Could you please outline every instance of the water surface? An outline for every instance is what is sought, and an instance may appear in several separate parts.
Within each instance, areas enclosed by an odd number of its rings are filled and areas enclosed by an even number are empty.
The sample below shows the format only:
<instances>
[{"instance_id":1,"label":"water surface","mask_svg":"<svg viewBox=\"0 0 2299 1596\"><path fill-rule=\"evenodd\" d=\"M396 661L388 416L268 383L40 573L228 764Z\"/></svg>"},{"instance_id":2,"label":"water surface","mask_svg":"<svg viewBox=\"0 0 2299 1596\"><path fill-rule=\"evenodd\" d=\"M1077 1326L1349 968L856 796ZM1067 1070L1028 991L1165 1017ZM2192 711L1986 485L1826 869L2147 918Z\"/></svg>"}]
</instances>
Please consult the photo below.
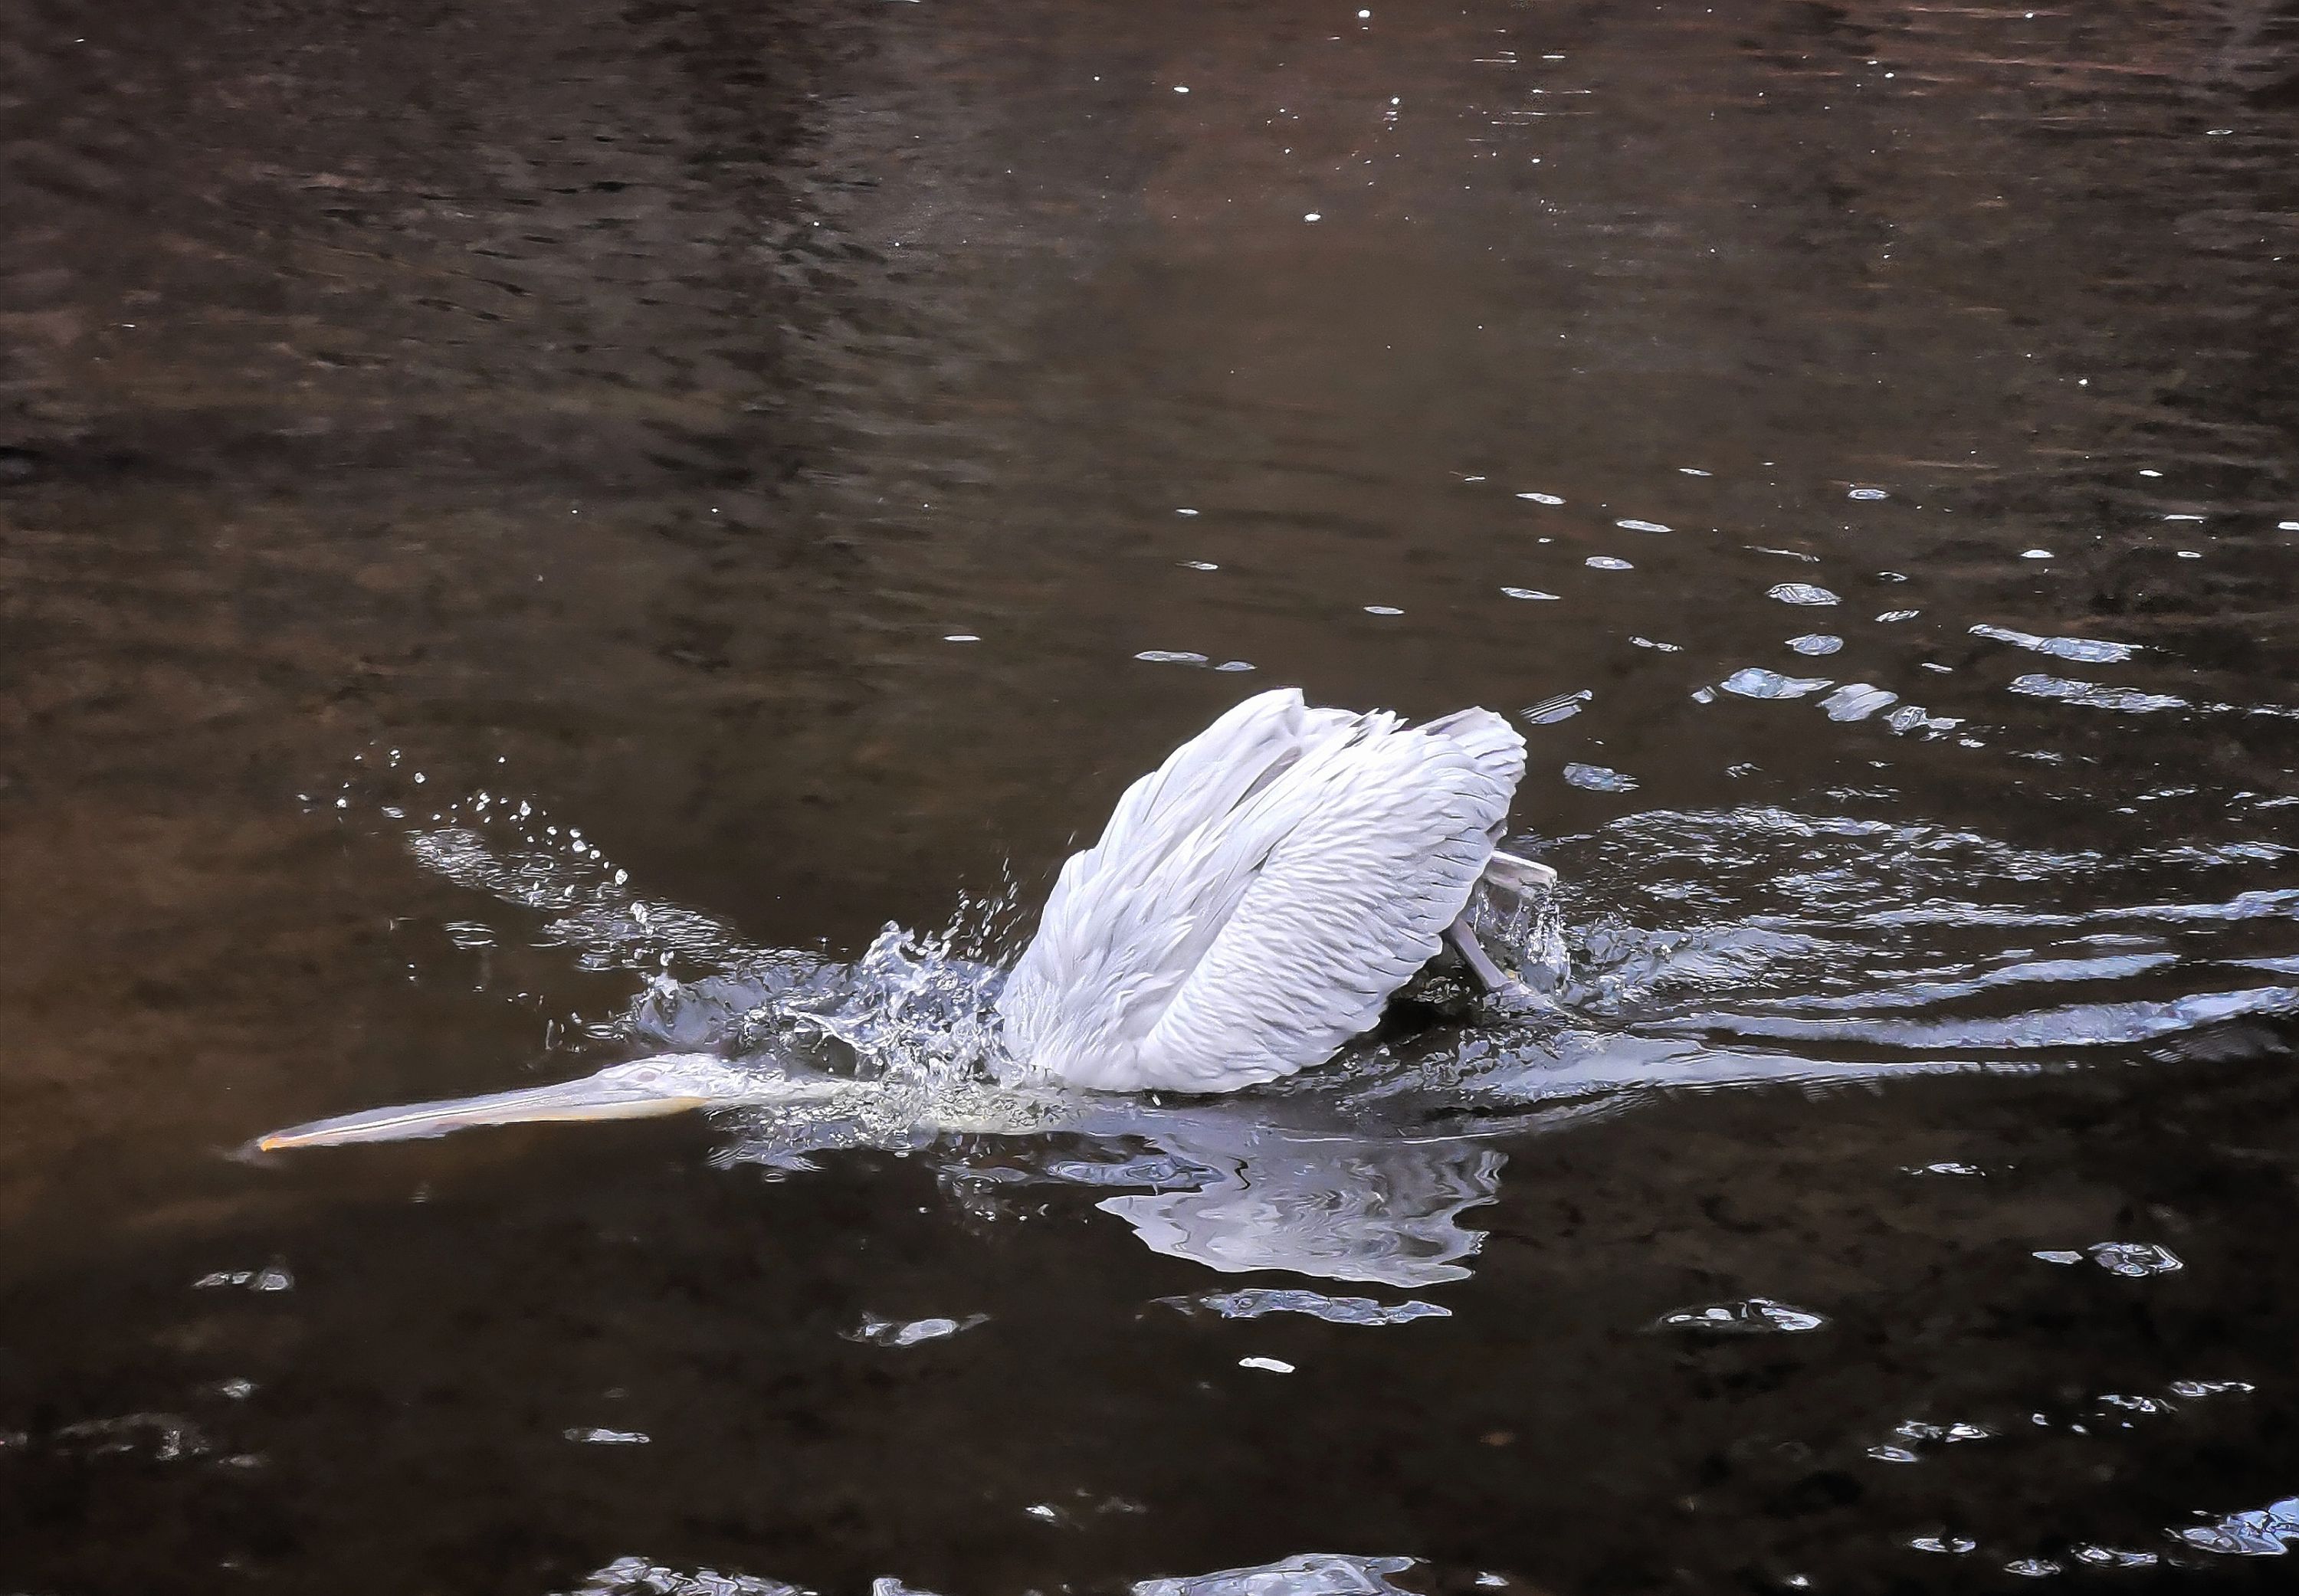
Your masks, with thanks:
<instances>
[{"instance_id":1,"label":"water surface","mask_svg":"<svg viewBox=\"0 0 2299 1596\"><path fill-rule=\"evenodd\" d=\"M2299 1538L2295 1214L2299 475L2299 16L2254 0L2025 6L883 4L24 4L0 18L0 1584L29 1592L939 1592L1958 1591L2065 1584L2274 1589ZM1548 914L1502 930L1557 1010L1510 1020L1433 988L1335 1069L1237 1100L988 1118L937 1093L1052 872L1133 776L1247 690L1294 682L1322 702L1516 715L1532 744L1515 840L1564 874ZM250 1136L316 1115L547 1080L666 1050L847 1071L886 1087L846 1115L745 1112L249 1160Z\"/></svg>"}]
</instances>

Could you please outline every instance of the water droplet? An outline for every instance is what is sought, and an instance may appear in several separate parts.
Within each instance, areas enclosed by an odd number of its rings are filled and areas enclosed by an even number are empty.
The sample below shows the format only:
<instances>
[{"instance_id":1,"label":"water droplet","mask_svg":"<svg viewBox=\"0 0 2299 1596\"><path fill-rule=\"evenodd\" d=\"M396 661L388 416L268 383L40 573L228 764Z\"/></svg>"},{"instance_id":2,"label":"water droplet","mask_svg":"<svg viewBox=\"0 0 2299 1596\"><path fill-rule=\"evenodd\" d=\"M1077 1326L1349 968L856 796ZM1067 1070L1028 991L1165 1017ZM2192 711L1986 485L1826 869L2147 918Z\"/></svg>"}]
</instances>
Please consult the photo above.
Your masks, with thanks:
<instances>
[{"instance_id":1,"label":"water droplet","mask_svg":"<svg viewBox=\"0 0 2299 1596\"><path fill-rule=\"evenodd\" d=\"M1665 1314L1653 1324L1656 1329L1688 1330L1733 1335L1778 1333L1797 1334L1819 1330L1829 1322L1823 1315L1765 1298L1758 1297L1688 1309Z\"/></svg>"},{"instance_id":2,"label":"water droplet","mask_svg":"<svg viewBox=\"0 0 2299 1596\"><path fill-rule=\"evenodd\" d=\"M857 1329L841 1333L845 1340L887 1347L908 1347L931 1341L946 1339L989 1321L988 1313L975 1313L961 1319L938 1317L909 1321L889 1320L866 1311Z\"/></svg>"},{"instance_id":3,"label":"water droplet","mask_svg":"<svg viewBox=\"0 0 2299 1596\"><path fill-rule=\"evenodd\" d=\"M1821 707L1831 721L1845 723L1857 722L1896 702L1898 695L1864 683L1851 683L1839 688L1821 703Z\"/></svg>"},{"instance_id":4,"label":"water droplet","mask_svg":"<svg viewBox=\"0 0 2299 1596\"><path fill-rule=\"evenodd\" d=\"M2032 651L2073 661L2090 663L2121 663L2132 659L2140 649L2140 646L2097 640L2041 636L1979 623L1968 628L1970 634L2010 644Z\"/></svg>"},{"instance_id":5,"label":"water droplet","mask_svg":"<svg viewBox=\"0 0 2299 1596\"><path fill-rule=\"evenodd\" d=\"M1760 667L1747 667L1736 672L1718 685L1724 690L1744 698L1770 699L1799 698L1829 687L1830 680L1790 677Z\"/></svg>"},{"instance_id":6,"label":"water droplet","mask_svg":"<svg viewBox=\"0 0 2299 1596\"><path fill-rule=\"evenodd\" d=\"M2186 701L2173 696L2103 687L2091 683L2033 674L2021 676L2009 684L2009 690L2017 694L2129 713L2144 713L2187 707Z\"/></svg>"},{"instance_id":7,"label":"water droplet","mask_svg":"<svg viewBox=\"0 0 2299 1596\"><path fill-rule=\"evenodd\" d=\"M2182 1270L2184 1262L2166 1248L2150 1244L2107 1242L2096 1244L2087 1249L2094 1262L2112 1274L2128 1278L2139 1278Z\"/></svg>"},{"instance_id":8,"label":"water droplet","mask_svg":"<svg viewBox=\"0 0 2299 1596\"><path fill-rule=\"evenodd\" d=\"M1566 783L1581 790L1602 792L1625 792L1634 790L1639 783L1633 777L1606 767L1579 763L1568 763L1563 768L1563 777Z\"/></svg>"},{"instance_id":9,"label":"water droplet","mask_svg":"<svg viewBox=\"0 0 2299 1596\"><path fill-rule=\"evenodd\" d=\"M1582 707L1592 699L1594 694L1587 689L1574 692L1560 695L1530 707L1520 712L1520 717L1529 724L1538 725L1556 724L1579 714Z\"/></svg>"},{"instance_id":10,"label":"water droplet","mask_svg":"<svg viewBox=\"0 0 2299 1596\"><path fill-rule=\"evenodd\" d=\"M1780 583L1767 590L1767 597L1784 603L1806 606L1828 606L1840 603L1839 598L1830 591L1808 583Z\"/></svg>"}]
</instances>

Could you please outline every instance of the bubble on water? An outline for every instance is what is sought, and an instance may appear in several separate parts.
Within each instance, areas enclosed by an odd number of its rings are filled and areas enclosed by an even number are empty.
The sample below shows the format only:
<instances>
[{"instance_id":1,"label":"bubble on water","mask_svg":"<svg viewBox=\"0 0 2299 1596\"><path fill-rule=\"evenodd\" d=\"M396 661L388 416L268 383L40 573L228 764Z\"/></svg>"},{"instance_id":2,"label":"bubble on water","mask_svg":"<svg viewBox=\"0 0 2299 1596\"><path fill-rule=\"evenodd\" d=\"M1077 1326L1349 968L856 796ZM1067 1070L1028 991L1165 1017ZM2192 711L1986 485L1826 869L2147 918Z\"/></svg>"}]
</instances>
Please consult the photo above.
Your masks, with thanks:
<instances>
[{"instance_id":1,"label":"bubble on water","mask_svg":"<svg viewBox=\"0 0 2299 1596\"><path fill-rule=\"evenodd\" d=\"M1519 587L1505 586L1498 590L1505 595L1515 600L1556 601L1561 599L1560 595L1538 590Z\"/></svg>"},{"instance_id":2,"label":"bubble on water","mask_svg":"<svg viewBox=\"0 0 2299 1596\"><path fill-rule=\"evenodd\" d=\"M1257 668L1252 663L1241 660L1228 660L1213 667L1216 672L1232 674L1252 672Z\"/></svg>"},{"instance_id":3,"label":"bubble on water","mask_svg":"<svg viewBox=\"0 0 2299 1596\"><path fill-rule=\"evenodd\" d=\"M1830 679L1790 677L1762 667L1747 667L1736 672L1719 684L1722 690L1748 699L1774 699L1800 698L1830 687Z\"/></svg>"},{"instance_id":4,"label":"bubble on water","mask_svg":"<svg viewBox=\"0 0 2299 1596\"><path fill-rule=\"evenodd\" d=\"M1670 526L1655 522L1635 518L1617 518L1614 524L1620 528L1641 533L1664 533L1672 530Z\"/></svg>"},{"instance_id":5,"label":"bubble on water","mask_svg":"<svg viewBox=\"0 0 2299 1596\"><path fill-rule=\"evenodd\" d=\"M1844 641L1838 636L1822 633L1809 633L1788 640L1787 647L1802 655L1815 657L1831 655L1840 650Z\"/></svg>"},{"instance_id":6,"label":"bubble on water","mask_svg":"<svg viewBox=\"0 0 2299 1596\"><path fill-rule=\"evenodd\" d=\"M1136 660L1151 663L1203 666L1208 663L1208 656L1191 651L1166 650L1144 650L1133 656Z\"/></svg>"},{"instance_id":7,"label":"bubble on water","mask_svg":"<svg viewBox=\"0 0 2299 1596\"><path fill-rule=\"evenodd\" d=\"M2024 696L2060 701L2127 713L2147 713L2188 707L2187 700L2169 695L2104 687L2096 684L2037 674L2021 675L2008 685L2012 692Z\"/></svg>"},{"instance_id":8,"label":"bubble on water","mask_svg":"<svg viewBox=\"0 0 2299 1596\"><path fill-rule=\"evenodd\" d=\"M1560 496L1540 492L1522 492L1515 494L1518 499L1550 507L1563 506L1566 501Z\"/></svg>"},{"instance_id":9,"label":"bubble on water","mask_svg":"<svg viewBox=\"0 0 2299 1596\"><path fill-rule=\"evenodd\" d=\"M1708 477L1713 476L1714 473L1701 468L1685 467L1681 467L1676 468L1681 474L1698 477Z\"/></svg>"},{"instance_id":10,"label":"bubble on water","mask_svg":"<svg viewBox=\"0 0 2299 1596\"><path fill-rule=\"evenodd\" d=\"M1841 723L1860 721L1896 702L1898 695L1864 683L1847 683L1822 700L1820 707L1830 720Z\"/></svg>"},{"instance_id":11,"label":"bubble on water","mask_svg":"<svg viewBox=\"0 0 2299 1596\"><path fill-rule=\"evenodd\" d=\"M1363 607L1365 613L1379 616L1400 616L1404 612L1400 608L1383 605L1367 605Z\"/></svg>"},{"instance_id":12,"label":"bubble on water","mask_svg":"<svg viewBox=\"0 0 2299 1596\"><path fill-rule=\"evenodd\" d=\"M1588 567L1600 570L1623 571L1633 569L1632 562L1614 557L1598 555L1588 557L1583 563Z\"/></svg>"},{"instance_id":13,"label":"bubble on water","mask_svg":"<svg viewBox=\"0 0 2299 1596\"><path fill-rule=\"evenodd\" d=\"M1663 1315L1651 1327L1657 1330L1677 1330L1730 1335L1811 1333L1825 1327L1830 1320L1821 1314L1762 1296L1685 1309Z\"/></svg>"},{"instance_id":14,"label":"bubble on water","mask_svg":"<svg viewBox=\"0 0 2299 1596\"><path fill-rule=\"evenodd\" d=\"M1921 1460L1917 1453L1905 1448L1895 1445L1880 1445L1867 1449L1865 1455L1874 1460L1903 1464L1914 1464Z\"/></svg>"},{"instance_id":15,"label":"bubble on water","mask_svg":"<svg viewBox=\"0 0 2299 1596\"><path fill-rule=\"evenodd\" d=\"M1177 507L1174 512L1177 516L1187 517L1193 517L1199 516L1200 512L1197 509L1189 507Z\"/></svg>"},{"instance_id":16,"label":"bubble on water","mask_svg":"<svg viewBox=\"0 0 2299 1596\"><path fill-rule=\"evenodd\" d=\"M1849 491L1847 497L1855 500L1871 501L1887 500L1889 495L1886 490L1871 486L1855 486Z\"/></svg>"},{"instance_id":17,"label":"bubble on water","mask_svg":"<svg viewBox=\"0 0 2299 1596\"><path fill-rule=\"evenodd\" d=\"M1332 1323L1367 1326L1394 1326L1422 1319L1450 1317L1450 1310L1415 1298L1392 1305L1363 1296L1336 1296L1305 1289L1250 1288L1225 1294L1158 1299L1165 1305L1187 1312L1206 1310L1230 1319L1253 1319L1273 1314L1300 1314Z\"/></svg>"},{"instance_id":18,"label":"bubble on water","mask_svg":"<svg viewBox=\"0 0 2299 1596\"><path fill-rule=\"evenodd\" d=\"M946 634L942 641L952 643L974 643L982 641L977 634L957 633L959 634Z\"/></svg>"},{"instance_id":19,"label":"bubble on water","mask_svg":"<svg viewBox=\"0 0 2299 1596\"><path fill-rule=\"evenodd\" d=\"M908 1347L932 1341L947 1339L989 1321L988 1313L975 1313L962 1319L935 1317L907 1321L889 1319L865 1311L858 1327L841 1334L845 1340L886 1347Z\"/></svg>"},{"instance_id":20,"label":"bubble on water","mask_svg":"<svg viewBox=\"0 0 2299 1596\"><path fill-rule=\"evenodd\" d=\"M1639 784L1635 778L1607 767L1575 762L1566 764L1563 768L1563 778L1570 785L1581 790L1602 792L1625 792L1634 790Z\"/></svg>"},{"instance_id":21,"label":"bubble on water","mask_svg":"<svg viewBox=\"0 0 2299 1596\"><path fill-rule=\"evenodd\" d=\"M1826 589L1807 583L1780 583L1767 590L1767 597L1784 603L1805 606L1828 606L1840 603L1838 596Z\"/></svg>"},{"instance_id":22,"label":"bubble on water","mask_svg":"<svg viewBox=\"0 0 2299 1596\"><path fill-rule=\"evenodd\" d=\"M2123 663L2134 657L2143 646L2099 640L2038 635L1982 623L1967 628L1970 634L2071 661L2087 663Z\"/></svg>"},{"instance_id":23,"label":"bubble on water","mask_svg":"<svg viewBox=\"0 0 2299 1596\"><path fill-rule=\"evenodd\" d=\"M1315 223L1322 220L1322 214L1314 211L1304 214L1304 222Z\"/></svg>"},{"instance_id":24,"label":"bubble on water","mask_svg":"<svg viewBox=\"0 0 2299 1596\"><path fill-rule=\"evenodd\" d=\"M2023 551L2021 558L2028 559L2041 560L2047 560L2054 558L2052 551L2039 548L2032 548Z\"/></svg>"}]
</instances>

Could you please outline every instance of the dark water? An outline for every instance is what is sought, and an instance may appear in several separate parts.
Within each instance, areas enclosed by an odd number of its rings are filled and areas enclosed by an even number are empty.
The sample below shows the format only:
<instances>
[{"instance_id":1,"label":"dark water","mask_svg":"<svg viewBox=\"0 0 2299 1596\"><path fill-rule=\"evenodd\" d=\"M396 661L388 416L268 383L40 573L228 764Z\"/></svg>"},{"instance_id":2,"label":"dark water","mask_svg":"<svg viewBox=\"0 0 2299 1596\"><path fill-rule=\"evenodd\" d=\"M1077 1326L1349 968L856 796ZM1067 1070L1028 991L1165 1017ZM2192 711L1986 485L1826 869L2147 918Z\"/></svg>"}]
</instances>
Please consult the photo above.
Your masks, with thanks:
<instances>
[{"instance_id":1,"label":"dark water","mask_svg":"<svg viewBox=\"0 0 2299 1596\"><path fill-rule=\"evenodd\" d=\"M2299 1530L2298 1084L2299 13L2285 0L2058 5L1187 4L424 0L403 5L15 2L0 10L0 1589L14 1592L1307 1592L2282 1588ZM1586 695L1538 725L1517 823L1566 879L1541 965L1565 1018L1534 1027L1427 1013L1290 1089L1016 1134L897 1113L830 1125L742 1116L522 1130L253 1162L246 1137L316 1114L556 1078L668 1046L768 1053L833 1030L892 1073L931 1074L965 966L858 959L889 920L994 955L1124 782L1247 689L1423 713Z\"/></svg>"}]
</instances>

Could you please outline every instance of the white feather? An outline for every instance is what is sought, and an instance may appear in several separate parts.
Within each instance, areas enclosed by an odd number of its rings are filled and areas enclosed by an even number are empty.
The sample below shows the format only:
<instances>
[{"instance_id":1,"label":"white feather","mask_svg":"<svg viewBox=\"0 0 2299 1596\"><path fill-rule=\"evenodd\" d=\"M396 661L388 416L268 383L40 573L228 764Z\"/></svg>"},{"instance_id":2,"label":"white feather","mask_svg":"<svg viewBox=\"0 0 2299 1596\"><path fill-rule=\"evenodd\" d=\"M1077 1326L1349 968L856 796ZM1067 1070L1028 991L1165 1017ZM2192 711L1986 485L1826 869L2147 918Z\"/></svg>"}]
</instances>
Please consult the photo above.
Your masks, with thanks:
<instances>
[{"instance_id":1,"label":"white feather","mask_svg":"<svg viewBox=\"0 0 2299 1596\"><path fill-rule=\"evenodd\" d=\"M1494 848L1525 761L1523 740L1500 716L1474 708L1415 728L1394 715L1307 708L1297 689L1265 692L1237 706L1126 790L1097 846L1069 859L999 1004L1009 1050L1032 1071L1091 1089L1217 1092L1269 1080L1318 1063L1377 1021L1386 1000L1436 952L1442 931L1462 912Z\"/></svg>"}]
</instances>

